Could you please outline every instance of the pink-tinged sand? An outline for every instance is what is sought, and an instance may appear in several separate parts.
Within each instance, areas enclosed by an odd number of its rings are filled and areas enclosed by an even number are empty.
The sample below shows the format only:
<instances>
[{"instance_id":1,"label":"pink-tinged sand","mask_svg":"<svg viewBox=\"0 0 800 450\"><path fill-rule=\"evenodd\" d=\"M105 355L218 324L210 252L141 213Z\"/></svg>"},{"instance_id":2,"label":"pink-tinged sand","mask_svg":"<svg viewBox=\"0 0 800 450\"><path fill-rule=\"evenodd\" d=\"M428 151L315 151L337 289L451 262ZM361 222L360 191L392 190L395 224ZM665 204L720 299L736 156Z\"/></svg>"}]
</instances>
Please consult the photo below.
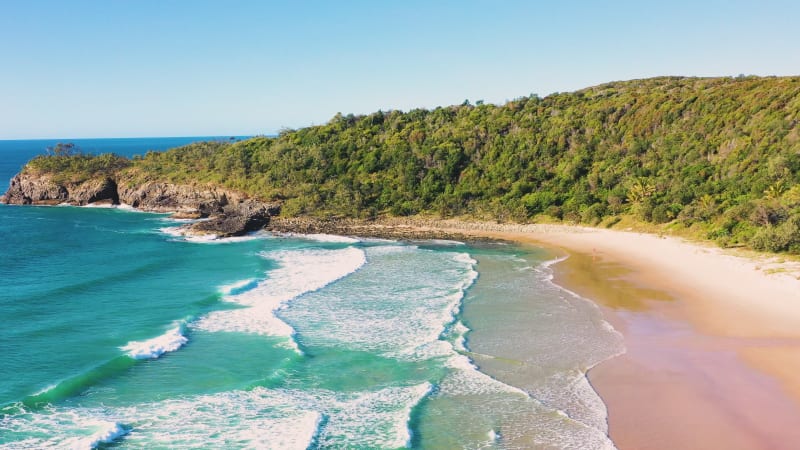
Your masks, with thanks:
<instances>
[{"instance_id":1,"label":"pink-tinged sand","mask_svg":"<svg viewBox=\"0 0 800 450\"><path fill-rule=\"evenodd\" d=\"M742 256L675 238L628 232L553 225L531 225L527 226L436 222L435 227L477 235L543 245L564 251L570 258L555 266L557 282L599 304L611 324L624 335L627 352L590 370L590 380L608 407L610 436L619 449L800 449L800 265L770 257Z\"/></svg>"}]
</instances>

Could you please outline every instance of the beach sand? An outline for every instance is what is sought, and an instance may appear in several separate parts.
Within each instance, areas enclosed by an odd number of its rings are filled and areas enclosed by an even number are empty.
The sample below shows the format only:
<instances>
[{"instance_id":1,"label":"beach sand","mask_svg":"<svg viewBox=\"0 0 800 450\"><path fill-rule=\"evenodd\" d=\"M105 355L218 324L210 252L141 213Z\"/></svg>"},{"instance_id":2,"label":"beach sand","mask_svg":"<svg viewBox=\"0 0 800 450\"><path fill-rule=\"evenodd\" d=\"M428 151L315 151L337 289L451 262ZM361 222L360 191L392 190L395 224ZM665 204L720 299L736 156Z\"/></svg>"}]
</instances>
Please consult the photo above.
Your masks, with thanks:
<instances>
[{"instance_id":1,"label":"beach sand","mask_svg":"<svg viewBox=\"0 0 800 450\"><path fill-rule=\"evenodd\" d=\"M675 238L629 232L551 225L516 226L452 223L436 223L433 227L555 248L570 256L556 267L556 282L600 305L607 320L625 336L626 353L594 367L588 376L609 409L609 434L619 449L800 449L800 284L800 265L775 258L737 256L725 251Z\"/></svg>"}]
</instances>

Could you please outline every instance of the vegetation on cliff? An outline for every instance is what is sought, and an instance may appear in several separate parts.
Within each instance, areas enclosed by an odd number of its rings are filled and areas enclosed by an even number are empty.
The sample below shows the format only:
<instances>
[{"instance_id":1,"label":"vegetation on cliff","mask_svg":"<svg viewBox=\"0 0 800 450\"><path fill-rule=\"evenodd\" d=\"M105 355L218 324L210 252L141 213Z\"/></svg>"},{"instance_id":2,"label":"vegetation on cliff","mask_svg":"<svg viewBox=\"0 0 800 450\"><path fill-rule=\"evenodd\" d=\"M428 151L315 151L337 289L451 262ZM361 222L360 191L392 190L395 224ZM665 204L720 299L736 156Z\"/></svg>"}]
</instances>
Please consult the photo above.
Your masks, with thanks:
<instances>
[{"instance_id":1,"label":"vegetation on cliff","mask_svg":"<svg viewBox=\"0 0 800 450\"><path fill-rule=\"evenodd\" d=\"M27 163L25 170L31 172L52 174L54 181L61 183L79 183L91 179L101 177L111 177L123 169L130 166L131 162L126 158L110 153L95 155L81 152L73 143L60 143L55 146L47 149L47 154L38 156Z\"/></svg>"},{"instance_id":2,"label":"vegetation on cliff","mask_svg":"<svg viewBox=\"0 0 800 450\"><path fill-rule=\"evenodd\" d=\"M337 115L325 125L285 131L276 137L259 137L239 142L211 142L195 144L126 161L110 156L62 160L63 156L39 157L29 164L30 169L59 172L68 177L97 170L123 171L128 182L165 181L180 183L208 183L234 189L265 200L283 200L283 215L342 215L352 217L424 214L525 222L548 216L559 220L606 225L629 215L639 221L692 230L723 245L749 245L759 250L800 252L800 77L768 78L749 77L704 79L671 77L610 83L570 93L522 97L500 106L478 103L423 110L378 112L365 116Z\"/></svg>"}]
</instances>

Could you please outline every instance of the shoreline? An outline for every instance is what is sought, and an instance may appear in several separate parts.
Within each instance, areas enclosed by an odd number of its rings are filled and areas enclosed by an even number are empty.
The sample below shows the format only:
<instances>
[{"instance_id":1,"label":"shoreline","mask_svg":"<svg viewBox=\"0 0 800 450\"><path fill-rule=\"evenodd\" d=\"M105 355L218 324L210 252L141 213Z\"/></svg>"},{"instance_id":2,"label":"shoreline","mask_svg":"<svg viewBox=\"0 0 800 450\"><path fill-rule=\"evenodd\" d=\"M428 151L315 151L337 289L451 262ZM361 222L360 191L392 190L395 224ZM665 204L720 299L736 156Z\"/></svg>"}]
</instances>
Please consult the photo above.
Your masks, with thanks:
<instances>
[{"instance_id":1,"label":"shoreline","mask_svg":"<svg viewBox=\"0 0 800 450\"><path fill-rule=\"evenodd\" d=\"M608 408L609 435L620 449L717 448L742 449L773 448L795 448L800 442L800 431L791 425L800 423L800 380L795 377L800 365L800 264L775 261L778 257L750 259L675 238L636 233L555 225L449 224L445 231L460 230L474 236L508 240L566 252L568 259L554 265L554 282L598 304L607 320L625 337L626 353L593 366L586 375Z\"/></svg>"},{"instance_id":2,"label":"shoreline","mask_svg":"<svg viewBox=\"0 0 800 450\"><path fill-rule=\"evenodd\" d=\"M417 219L390 219L379 221L294 219L272 218L265 231L311 234L320 233L405 240L444 239L473 241L502 240L540 247L568 255L566 259L553 265L555 283L597 304L607 321L624 336L627 352L588 368L587 379L606 404L609 435L619 449L726 448L732 449L795 448L800 444L800 407L800 309L800 262L785 261L778 255L744 255L672 237L595 228L545 224L523 225Z\"/></svg>"},{"instance_id":3,"label":"shoreline","mask_svg":"<svg viewBox=\"0 0 800 450\"><path fill-rule=\"evenodd\" d=\"M278 230L411 239L447 238L473 241L486 239L511 241L558 251L569 256L553 266L555 283L597 304L607 321L624 336L627 352L588 369L587 378L607 406L610 436L619 449L725 448L729 449L796 448L800 443L800 429L793 425L800 422L800 363L800 262L788 261L776 255L737 252L658 235L575 226L543 224L526 225L397 218L373 222L353 220L322 221L298 219L279 220Z\"/></svg>"}]
</instances>

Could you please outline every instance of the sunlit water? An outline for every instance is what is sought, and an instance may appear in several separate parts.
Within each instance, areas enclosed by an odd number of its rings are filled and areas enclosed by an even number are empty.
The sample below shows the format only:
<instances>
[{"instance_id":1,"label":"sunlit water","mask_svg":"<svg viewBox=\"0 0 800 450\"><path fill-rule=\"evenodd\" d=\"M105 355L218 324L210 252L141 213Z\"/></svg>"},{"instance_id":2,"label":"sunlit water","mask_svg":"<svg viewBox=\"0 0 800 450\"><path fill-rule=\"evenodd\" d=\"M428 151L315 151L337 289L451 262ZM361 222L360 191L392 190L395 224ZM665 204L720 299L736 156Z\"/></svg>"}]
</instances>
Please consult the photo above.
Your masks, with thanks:
<instances>
[{"instance_id":1,"label":"sunlit water","mask_svg":"<svg viewBox=\"0 0 800 450\"><path fill-rule=\"evenodd\" d=\"M449 242L398 242L325 236L293 237L262 235L216 243L187 241L170 233L176 223L161 215L97 208L0 206L0 318L0 448L367 448L613 448L607 436L605 407L586 380L585 370L620 351L621 341L592 304L550 283L549 256L540 250L501 244L466 245ZM34 151L0 147L5 159L0 175L4 183ZM138 150L159 149L157 143L145 142Z\"/></svg>"}]
</instances>

